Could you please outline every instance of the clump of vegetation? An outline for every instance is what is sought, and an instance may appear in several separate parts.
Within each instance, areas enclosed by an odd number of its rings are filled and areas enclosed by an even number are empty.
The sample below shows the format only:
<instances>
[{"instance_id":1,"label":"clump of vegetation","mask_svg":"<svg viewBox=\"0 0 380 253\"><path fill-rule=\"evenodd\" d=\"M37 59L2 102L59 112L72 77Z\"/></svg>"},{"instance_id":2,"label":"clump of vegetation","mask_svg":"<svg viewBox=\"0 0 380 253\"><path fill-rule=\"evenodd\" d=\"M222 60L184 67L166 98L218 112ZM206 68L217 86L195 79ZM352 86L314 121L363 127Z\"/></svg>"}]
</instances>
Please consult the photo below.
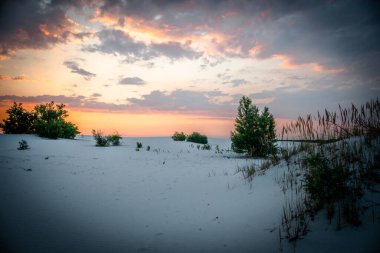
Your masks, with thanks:
<instances>
[{"instance_id":1,"label":"clump of vegetation","mask_svg":"<svg viewBox=\"0 0 380 253\"><path fill-rule=\"evenodd\" d=\"M183 132L177 132L177 131L173 134L172 139L175 141L185 141L186 139L187 138L185 133Z\"/></svg>"},{"instance_id":2,"label":"clump of vegetation","mask_svg":"<svg viewBox=\"0 0 380 253\"><path fill-rule=\"evenodd\" d=\"M115 146L119 146L120 145L120 141L122 138L116 131L115 133L107 136L108 142Z\"/></svg>"},{"instance_id":3,"label":"clump of vegetation","mask_svg":"<svg viewBox=\"0 0 380 253\"><path fill-rule=\"evenodd\" d=\"M100 131L97 131L93 129L92 132L93 135L96 142L96 146L104 147L107 146L111 145L118 146L120 145L120 140L123 138L116 132L110 135L106 136Z\"/></svg>"},{"instance_id":4,"label":"clump of vegetation","mask_svg":"<svg viewBox=\"0 0 380 253\"><path fill-rule=\"evenodd\" d=\"M211 150L211 146L209 144L205 144L200 148L203 150Z\"/></svg>"},{"instance_id":5,"label":"clump of vegetation","mask_svg":"<svg viewBox=\"0 0 380 253\"><path fill-rule=\"evenodd\" d=\"M18 151L19 150L25 150L29 149L29 146L26 140L22 139L19 143Z\"/></svg>"},{"instance_id":6,"label":"clump of vegetation","mask_svg":"<svg viewBox=\"0 0 380 253\"><path fill-rule=\"evenodd\" d=\"M148 151L150 151L150 146L148 145L146 149Z\"/></svg>"},{"instance_id":7,"label":"clump of vegetation","mask_svg":"<svg viewBox=\"0 0 380 253\"><path fill-rule=\"evenodd\" d=\"M105 146L109 146L109 140L106 136L105 137L101 131L97 131L93 129L92 132L93 135L96 142L96 146L105 147Z\"/></svg>"},{"instance_id":8,"label":"clump of vegetation","mask_svg":"<svg viewBox=\"0 0 380 253\"><path fill-rule=\"evenodd\" d=\"M34 129L33 127L34 121L36 117L34 113L26 111L22 106L22 103L17 104L15 101L12 106L8 109L6 111L7 115L8 113L8 118L3 120L3 121L0 125L0 126L5 134L29 134L34 133Z\"/></svg>"},{"instance_id":9,"label":"clump of vegetation","mask_svg":"<svg viewBox=\"0 0 380 253\"><path fill-rule=\"evenodd\" d=\"M54 139L61 138L72 139L79 133L77 126L70 122L68 122L64 119L68 116L68 112L64 109L65 105L61 104L55 105L53 101L46 104L41 104L34 107L36 118L34 124L35 133L40 136L49 138Z\"/></svg>"},{"instance_id":10,"label":"clump of vegetation","mask_svg":"<svg viewBox=\"0 0 380 253\"><path fill-rule=\"evenodd\" d=\"M266 161L262 161L260 164L260 170L264 172L265 171L269 169L273 164L272 165L272 160L264 160Z\"/></svg>"},{"instance_id":11,"label":"clump of vegetation","mask_svg":"<svg viewBox=\"0 0 380 253\"><path fill-rule=\"evenodd\" d=\"M310 219L307 214L306 208L302 201L296 200L296 203L288 203L283 207L282 218L281 224L282 226L279 231L280 235L280 240L282 240L281 230L286 239L291 243L296 243L297 240L302 239L306 235L309 230L308 227Z\"/></svg>"},{"instance_id":12,"label":"clump of vegetation","mask_svg":"<svg viewBox=\"0 0 380 253\"><path fill-rule=\"evenodd\" d=\"M40 136L53 139L62 138L73 139L76 135L80 133L77 126L72 123L65 120L69 113L64 109L65 105L63 104L55 105L53 101L49 103L37 105L34 107L34 111L28 112L23 108L21 102L20 104L14 103L12 107L6 111L8 114L8 118L4 120L0 124L0 128L2 128L4 133L9 134L36 134Z\"/></svg>"},{"instance_id":13,"label":"clump of vegetation","mask_svg":"<svg viewBox=\"0 0 380 253\"><path fill-rule=\"evenodd\" d=\"M265 107L263 112L260 114L257 106L253 105L250 98L243 96L239 102L238 115L235 121L235 131L231 133L232 149L238 153L245 153L251 156L267 156L276 153L275 138L275 122L273 116L267 107Z\"/></svg>"},{"instance_id":14,"label":"clump of vegetation","mask_svg":"<svg viewBox=\"0 0 380 253\"><path fill-rule=\"evenodd\" d=\"M293 145L289 148L281 150L281 155L288 163L288 169L279 181L282 185L285 195L298 200L297 204L287 206L282 219L282 231L286 231L288 240L294 242L307 232L307 219L311 219L321 210L325 210L329 222L335 221L337 230L342 229L344 224L356 226L361 225L361 215L365 209L372 208L373 214L375 204L367 205L361 199L365 190L371 190L375 184L380 184L380 102L377 100L368 102L359 108L353 105L349 108L343 108L339 106L339 113L326 111L322 114L318 113L317 117L308 116L304 118L300 117L295 121L284 127L282 135L283 141L292 141ZM289 189L291 193L285 194Z\"/></svg>"},{"instance_id":15,"label":"clump of vegetation","mask_svg":"<svg viewBox=\"0 0 380 253\"><path fill-rule=\"evenodd\" d=\"M140 149L140 148L144 147L143 146L141 142L137 142L136 144L136 148Z\"/></svg>"},{"instance_id":16,"label":"clump of vegetation","mask_svg":"<svg viewBox=\"0 0 380 253\"><path fill-rule=\"evenodd\" d=\"M306 182L305 187L306 191L310 194L310 197L318 203L318 206L322 206L325 202L330 203L336 200L343 198L349 190L347 183L352 173L350 172L348 168L341 165L334 165L324 156L320 153L315 153L304 158L303 163L308 169L305 175Z\"/></svg>"},{"instance_id":17,"label":"clump of vegetation","mask_svg":"<svg viewBox=\"0 0 380 253\"><path fill-rule=\"evenodd\" d=\"M203 135L198 132L194 132L188 136L187 139L188 142L192 142L202 144L206 144L208 143L208 139L206 135Z\"/></svg>"},{"instance_id":18,"label":"clump of vegetation","mask_svg":"<svg viewBox=\"0 0 380 253\"><path fill-rule=\"evenodd\" d=\"M253 181L252 180L256 173L257 169L255 164L252 164L248 165L248 164L244 166L238 166L237 168L237 172L241 172L244 178L245 179L249 181Z\"/></svg>"}]
</instances>

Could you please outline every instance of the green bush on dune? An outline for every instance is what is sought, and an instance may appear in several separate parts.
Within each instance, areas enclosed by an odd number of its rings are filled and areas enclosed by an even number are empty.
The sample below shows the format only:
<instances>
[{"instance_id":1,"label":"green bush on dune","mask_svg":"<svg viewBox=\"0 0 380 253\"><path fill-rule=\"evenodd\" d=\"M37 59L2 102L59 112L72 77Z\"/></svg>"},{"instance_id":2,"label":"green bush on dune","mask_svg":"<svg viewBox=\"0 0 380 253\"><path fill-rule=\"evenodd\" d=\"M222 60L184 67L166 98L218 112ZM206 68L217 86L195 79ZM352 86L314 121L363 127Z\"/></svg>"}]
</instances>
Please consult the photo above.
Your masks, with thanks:
<instances>
[{"instance_id":1,"label":"green bush on dune","mask_svg":"<svg viewBox=\"0 0 380 253\"><path fill-rule=\"evenodd\" d=\"M65 120L68 115L68 111L64 110L65 104L59 104L55 105L53 101L49 103L36 105L31 113L22 108L22 103L17 104L16 102L7 110L8 118L4 120L0 125L4 133L9 134L36 134L39 136L54 139L60 138L73 139L76 135L80 133L77 126L74 124Z\"/></svg>"},{"instance_id":2,"label":"green bush on dune","mask_svg":"<svg viewBox=\"0 0 380 253\"><path fill-rule=\"evenodd\" d=\"M116 131L114 134L110 135L107 136L103 135L102 131L97 131L93 129L92 132L94 138L96 142L96 146L105 147L105 146L109 146L110 144L116 146L120 145L120 141L122 138Z\"/></svg>"},{"instance_id":3,"label":"green bush on dune","mask_svg":"<svg viewBox=\"0 0 380 253\"><path fill-rule=\"evenodd\" d=\"M175 141L185 141L186 139L186 134L183 132L177 132L177 131L173 134L172 139Z\"/></svg>"},{"instance_id":4,"label":"green bush on dune","mask_svg":"<svg viewBox=\"0 0 380 253\"><path fill-rule=\"evenodd\" d=\"M188 136L187 139L188 142L192 142L202 144L206 144L208 143L208 139L206 135L203 135L197 132L194 132Z\"/></svg>"},{"instance_id":5,"label":"green bush on dune","mask_svg":"<svg viewBox=\"0 0 380 253\"><path fill-rule=\"evenodd\" d=\"M115 133L107 136L107 138L109 142L110 143L115 146L116 146L120 145L120 141L122 138L116 131Z\"/></svg>"},{"instance_id":6,"label":"green bush on dune","mask_svg":"<svg viewBox=\"0 0 380 253\"><path fill-rule=\"evenodd\" d=\"M105 147L105 146L109 146L109 141L107 137L103 135L104 134L100 131L97 131L93 129L92 132L94 138L96 142L96 146Z\"/></svg>"}]
</instances>

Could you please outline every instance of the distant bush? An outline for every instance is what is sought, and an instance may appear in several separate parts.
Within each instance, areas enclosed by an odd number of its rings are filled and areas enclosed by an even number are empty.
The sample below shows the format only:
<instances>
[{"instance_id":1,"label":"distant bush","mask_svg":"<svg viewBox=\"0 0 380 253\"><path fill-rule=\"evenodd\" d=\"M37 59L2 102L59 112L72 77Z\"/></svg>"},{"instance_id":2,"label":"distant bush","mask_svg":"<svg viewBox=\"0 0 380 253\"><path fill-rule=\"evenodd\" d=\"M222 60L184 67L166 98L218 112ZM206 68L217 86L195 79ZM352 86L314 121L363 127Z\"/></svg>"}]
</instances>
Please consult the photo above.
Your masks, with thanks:
<instances>
[{"instance_id":1,"label":"distant bush","mask_svg":"<svg viewBox=\"0 0 380 253\"><path fill-rule=\"evenodd\" d=\"M150 151L150 146L147 146L147 149L145 150Z\"/></svg>"},{"instance_id":2,"label":"distant bush","mask_svg":"<svg viewBox=\"0 0 380 253\"><path fill-rule=\"evenodd\" d=\"M200 148L203 150L211 150L211 146L209 144L205 144Z\"/></svg>"},{"instance_id":3,"label":"distant bush","mask_svg":"<svg viewBox=\"0 0 380 253\"><path fill-rule=\"evenodd\" d=\"M32 133L34 132L33 125L35 118L35 117L34 113L27 112L22 106L22 103L17 104L15 101L14 104L5 112L8 114L8 118L4 120L3 119L3 123L0 123L0 126L5 134L27 134Z\"/></svg>"},{"instance_id":4,"label":"distant bush","mask_svg":"<svg viewBox=\"0 0 380 253\"><path fill-rule=\"evenodd\" d=\"M20 141L19 144L18 150L24 150L29 149L29 146L26 140L24 140L24 139Z\"/></svg>"},{"instance_id":5,"label":"distant bush","mask_svg":"<svg viewBox=\"0 0 380 253\"><path fill-rule=\"evenodd\" d=\"M114 134L110 135L107 136L107 138L109 142L110 143L115 146L116 146L120 145L120 141L122 138L116 131Z\"/></svg>"},{"instance_id":6,"label":"distant bush","mask_svg":"<svg viewBox=\"0 0 380 253\"><path fill-rule=\"evenodd\" d=\"M193 132L192 134L187 137L187 141L190 142L198 143L202 144L206 144L208 143L208 139L207 136L203 135L201 135L201 134L197 132Z\"/></svg>"},{"instance_id":7,"label":"distant bush","mask_svg":"<svg viewBox=\"0 0 380 253\"><path fill-rule=\"evenodd\" d=\"M99 146L104 147L109 145L109 140L105 135L104 137L101 131L95 131L93 128L92 133L96 142L96 146Z\"/></svg>"},{"instance_id":8,"label":"distant bush","mask_svg":"<svg viewBox=\"0 0 380 253\"><path fill-rule=\"evenodd\" d=\"M61 138L72 139L78 134L80 133L77 126L70 122L65 121L65 118L69 115L65 109L64 111L65 104L54 105L54 102L49 102L51 103L37 105L34 109L35 111L35 118L33 126L36 134L42 137L45 137L53 139Z\"/></svg>"},{"instance_id":9,"label":"distant bush","mask_svg":"<svg viewBox=\"0 0 380 253\"><path fill-rule=\"evenodd\" d=\"M141 142L137 142L136 145L137 150L138 149L142 148L142 143Z\"/></svg>"},{"instance_id":10,"label":"distant bush","mask_svg":"<svg viewBox=\"0 0 380 253\"><path fill-rule=\"evenodd\" d=\"M186 135L182 132L175 132L172 137L173 140L176 141L185 141L186 139Z\"/></svg>"}]
</instances>

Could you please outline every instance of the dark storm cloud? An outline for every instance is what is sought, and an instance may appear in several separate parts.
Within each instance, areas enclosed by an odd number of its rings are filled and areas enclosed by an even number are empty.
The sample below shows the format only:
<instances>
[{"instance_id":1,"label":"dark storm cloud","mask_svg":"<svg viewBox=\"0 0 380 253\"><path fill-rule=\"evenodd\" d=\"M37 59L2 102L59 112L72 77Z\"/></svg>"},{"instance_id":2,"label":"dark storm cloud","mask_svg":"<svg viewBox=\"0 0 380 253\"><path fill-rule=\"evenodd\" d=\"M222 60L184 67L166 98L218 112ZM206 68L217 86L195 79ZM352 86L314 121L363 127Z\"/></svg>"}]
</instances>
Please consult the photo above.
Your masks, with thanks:
<instances>
[{"instance_id":1,"label":"dark storm cloud","mask_svg":"<svg viewBox=\"0 0 380 253\"><path fill-rule=\"evenodd\" d=\"M103 15L126 16L144 19L146 24L160 28L171 28L169 33L179 36L186 34L217 32L228 35L228 39L223 43L214 42L216 47L228 57L249 57L250 49L259 48L256 57L265 59L277 54L282 55L287 55L292 64L318 63L326 69L345 69L347 74L351 74L355 77L374 86L380 79L380 65L378 64L380 57L380 1L357 1L353 0L343 1L264 1L258 0L248 1L244 0L228 1L193 1L189 0L175 1L155 1L151 0L131 1L114 0L105 2L101 9ZM230 48L239 50L226 50Z\"/></svg>"},{"instance_id":2,"label":"dark storm cloud","mask_svg":"<svg viewBox=\"0 0 380 253\"><path fill-rule=\"evenodd\" d=\"M99 102L95 99L101 96L101 94L95 93L88 97L79 95L77 96L69 96L61 95L55 96L51 95L31 96L26 96L8 95L0 96L0 102L13 102L46 103L52 101L65 104L69 107L76 108L81 108L81 110L101 110L116 111L125 110L142 111L146 110L167 111L173 112L173 111L190 114L195 112L207 114L211 112L216 117L234 117L235 105L238 102L237 98L230 102L216 103L211 101L215 98L221 96L225 96L226 94L218 90L209 91L207 92L183 90L178 90L168 93L156 90L140 98L131 98L127 99L128 104L120 104Z\"/></svg>"},{"instance_id":3,"label":"dark storm cloud","mask_svg":"<svg viewBox=\"0 0 380 253\"><path fill-rule=\"evenodd\" d=\"M309 114L316 115L317 111L324 111L325 108L332 111L338 111L338 104L340 104L344 107L350 106L352 102L357 105L363 104L370 99L375 99L380 94L380 90L372 89L368 89L362 86L349 87L344 89L319 89L309 90L311 89L302 90L285 87L270 91L265 91L249 95L253 100L253 104L258 99L275 98L267 104L275 117L290 118L296 119L299 116L305 116ZM330 102L334 100L334 104Z\"/></svg>"},{"instance_id":4,"label":"dark storm cloud","mask_svg":"<svg viewBox=\"0 0 380 253\"><path fill-rule=\"evenodd\" d=\"M99 93L94 93L90 96L96 98L96 97L100 97L103 95Z\"/></svg>"},{"instance_id":5,"label":"dark storm cloud","mask_svg":"<svg viewBox=\"0 0 380 253\"><path fill-rule=\"evenodd\" d=\"M67 42L71 36L82 38L89 35L84 33L72 33L71 28L75 25L67 19L67 11L71 8L80 8L86 1L36 1L17 0L7 1L0 2L0 58L8 57L15 51L22 49L43 49L55 44Z\"/></svg>"},{"instance_id":6,"label":"dark storm cloud","mask_svg":"<svg viewBox=\"0 0 380 253\"><path fill-rule=\"evenodd\" d=\"M145 83L146 82L142 79L138 77L125 77L119 81L119 84L126 85L144 85Z\"/></svg>"},{"instance_id":7,"label":"dark storm cloud","mask_svg":"<svg viewBox=\"0 0 380 253\"><path fill-rule=\"evenodd\" d=\"M83 48L84 51L95 52L97 51L117 55L117 54L126 56L128 60L132 61L138 59L149 60L154 56L145 44L141 42L135 41L132 37L120 30L106 29L97 33L97 37L100 39L100 44L94 44Z\"/></svg>"},{"instance_id":8,"label":"dark storm cloud","mask_svg":"<svg viewBox=\"0 0 380 253\"><path fill-rule=\"evenodd\" d=\"M80 68L78 63L74 61L65 61L64 64L66 67L70 69L72 73L75 73L80 75L86 80L90 80L91 78L96 76L96 74L94 74L85 70L82 68Z\"/></svg>"},{"instance_id":9,"label":"dark storm cloud","mask_svg":"<svg viewBox=\"0 0 380 253\"><path fill-rule=\"evenodd\" d=\"M39 1L12 0L0 2L0 58L9 57L15 50L32 48L41 49L49 47L57 43L66 43L73 37L81 39L93 35L89 32L73 33L73 25L67 18L68 11L81 9L85 6L98 7L101 14L92 13L95 18L99 15L116 17L122 26L126 16L143 22L144 26L153 27L174 37L180 38L184 35L203 37L201 36L214 33L225 35L224 41L213 41L215 48L225 57L256 57L262 59L270 58L276 55L286 55L290 63L297 64L317 63L324 67L320 70L345 69L340 75L350 76L358 82L364 83L369 87L376 87L380 81L380 7L380 2L367 0L363 1L350 0L344 1L296 1L228 0L222 1L210 0L206 1L178 0L167 1L161 0L123 0ZM162 43L153 42L149 43L140 42L120 30L105 29L95 34L101 43L84 46L84 50L101 52L125 56L127 61L148 60L161 56L165 56L175 60L183 58L193 59L209 53L193 51L190 44L174 41ZM204 63L201 68L205 69L210 64Z\"/></svg>"},{"instance_id":10,"label":"dark storm cloud","mask_svg":"<svg viewBox=\"0 0 380 253\"><path fill-rule=\"evenodd\" d=\"M218 1L214 0L204 1L179 0L173 1L154 0L67 1L29 1L16 0L12 1L2 1L0 7L0 56L8 56L15 50L26 48L47 48L52 44L67 42L69 37L83 38L92 35L88 33L73 33L69 30L73 25L67 19L67 12L72 8L81 9L84 5L99 6L102 15L110 15L122 18L126 16L144 19L145 24L161 28L170 27L169 34L178 35L217 32L228 35L228 40L221 44L215 43L216 47L227 56L238 57L248 57L251 48L260 47L256 57L269 58L276 54L288 55L293 64L317 62L328 68L344 68L368 82L379 82L379 74L380 42L380 4L376 1L268 1L254 0ZM151 59L161 54L174 59L183 58L198 58L202 53L192 51L190 47L174 42L147 45L133 40L130 36L117 30L104 30L97 34L101 43L97 45L87 46L85 50L126 55L129 61ZM229 48L239 48L237 52L225 50Z\"/></svg>"},{"instance_id":11,"label":"dark storm cloud","mask_svg":"<svg viewBox=\"0 0 380 253\"><path fill-rule=\"evenodd\" d=\"M165 56L171 59L175 59L186 58L191 59L200 57L201 54L191 49L188 44L183 45L177 42L157 43L146 44L142 42L134 40L130 35L120 30L112 29L106 29L96 33L101 43L88 46L83 48L84 51L95 52L97 51L117 55L121 55L125 56L127 62L133 62L139 60L149 60L161 56Z\"/></svg>"},{"instance_id":12,"label":"dark storm cloud","mask_svg":"<svg viewBox=\"0 0 380 253\"><path fill-rule=\"evenodd\" d=\"M230 84L234 87L240 86L248 83L249 82L244 79L235 79L228 81L222 83L224 84Z\"/></svg>"},{"instance_id":13,"label":"dark storm cloud","mask_svg":"<svg viewBox=\"0 0 380 253\"><path fill-rule=\"evenodd\" d=\"M128 105L123 104L119 104L99 102L93 99L93 98L98 96L94 96L87 98L84 96L71 96L59 95L55 96L51 95L29 96L5 95L0 97L0 102L8 101L38 103L47 103L53 101L56 103L63 103L69 107L76 108L80 108L84 110L89 109L102 110L117 111L129 109Z\"/></svg>"},{"instance_id":14,"label":"dark storm cloud","mask_svg":"<svg viewBox=\"0 0 380 253\"><path fill-rule=\"evenodd\" d=\"M233 107L230 102L218 103L212 102L212 99L216 97L226 95L222 92L217 90L215 91L204 92L198 91L193 91L177 89L177 90L167 93L163 91L157 90L152 91L150 94L144 95L140 98L133 98L127 99L130 104L131 108L147 108L159 111L178 111L192 113L190 112L207 113L211 113L214 115L227 117L233 115Z\"/></svg>"},{"instance_id":15,"label":"dark storm cloud","mask_svg":"<svg viewBox=\"0 0 380 253\"><path fill-rule=\"evenodd\" d=\"M201 53L196 52L187 46L186 45L184 46L177 42L169 42L165 43L153 43L150 45L153 51L155 51L171 59L175 59L186 58L191 59L195 58L199 58L201 55Z\"/></svg>"}]
</instances>

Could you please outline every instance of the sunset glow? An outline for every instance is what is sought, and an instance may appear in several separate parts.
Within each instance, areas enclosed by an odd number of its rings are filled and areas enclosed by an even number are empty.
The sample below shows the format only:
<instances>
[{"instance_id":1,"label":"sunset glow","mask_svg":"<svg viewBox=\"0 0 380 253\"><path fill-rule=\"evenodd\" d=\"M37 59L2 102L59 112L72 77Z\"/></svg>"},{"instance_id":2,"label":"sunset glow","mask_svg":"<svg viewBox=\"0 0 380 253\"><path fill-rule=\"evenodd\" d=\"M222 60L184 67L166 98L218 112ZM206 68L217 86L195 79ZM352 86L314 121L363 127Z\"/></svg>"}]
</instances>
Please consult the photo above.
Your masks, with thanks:
<instances>
[{"instance_id":1,"label":"sunset glow","mask_svg":"<svg viewBox=\"0 0 380 253\"><path fill-rule=\"evenodd\" d=\"M13 101L22 102L30 109L38 103L53 101L66 104L70 115L69 119L77 124L82 134L89 134L94 129L110 132L116 131L127 136L169 136L175 131L199 131L210 136L228 137L233 129L238 101L243 95L250 96L261 109L267 105L279 123L326 108L335 110L340 104L360 103L379 96L379 27L377 15L370 3L362 4L356 1L341 2L337 1L291 4L275 1L148 1L53 1L8 1L0 6L0 120L6 117L5 111Z\"/></svg>"}]
</instances>

